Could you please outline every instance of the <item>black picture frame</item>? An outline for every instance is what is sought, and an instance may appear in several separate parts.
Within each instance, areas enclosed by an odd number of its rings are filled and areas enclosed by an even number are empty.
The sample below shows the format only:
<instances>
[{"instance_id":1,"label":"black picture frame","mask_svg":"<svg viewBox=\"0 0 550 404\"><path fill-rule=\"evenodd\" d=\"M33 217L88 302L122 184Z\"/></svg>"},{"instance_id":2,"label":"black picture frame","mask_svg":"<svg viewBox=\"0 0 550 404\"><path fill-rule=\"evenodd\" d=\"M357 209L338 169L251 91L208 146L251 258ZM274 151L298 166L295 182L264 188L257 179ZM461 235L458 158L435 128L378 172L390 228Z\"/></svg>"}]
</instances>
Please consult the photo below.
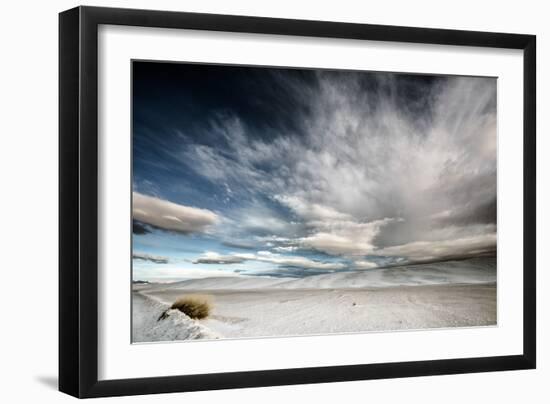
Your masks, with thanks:
<instances>
[{"instance_id":1,"label":"black picture frame","mask_svg":"<svg viewBox=\"0 0 550 404\"><path fill-rule=\"evenodd\" d=\"M314 383L525 369L533 369L536 365L536 210L536 36L528 35L329 22L144 10L85 7L78 7L59 13L59 303L59 390L79 398L160 393ZM523 353L519 355L473 358L290 369L98 381L98 177L98 28L100 24L269 34L414 43L519 49L523 50L524 70L523 85L523 182L524 257L523 268Z\"/></svg>"}]
</instances>

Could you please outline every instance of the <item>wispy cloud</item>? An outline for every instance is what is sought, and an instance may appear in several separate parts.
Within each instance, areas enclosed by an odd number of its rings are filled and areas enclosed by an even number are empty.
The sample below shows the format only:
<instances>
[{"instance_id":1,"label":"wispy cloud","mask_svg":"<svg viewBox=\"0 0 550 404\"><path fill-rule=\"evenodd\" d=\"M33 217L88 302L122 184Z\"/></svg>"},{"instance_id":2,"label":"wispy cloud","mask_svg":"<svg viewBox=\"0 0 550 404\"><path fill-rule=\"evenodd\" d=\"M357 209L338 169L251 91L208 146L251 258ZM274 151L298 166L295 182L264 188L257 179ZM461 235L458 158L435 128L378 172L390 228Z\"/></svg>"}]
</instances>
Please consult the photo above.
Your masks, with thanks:
<instances>
[{"instance_id":1,"label":"wispy cloud","mask_svg":"<svg viewBox=\"0 0 550 404\"><path fill-rule=\"evenodd\" d=\"M344 269L347 265L337 262L323 262L299 256L286 256L273 253L266 251L260 251L255 254L241 254L237 253L226 255L222 255L215 252L206 252L192 263L199 264L235 264L242 263L246 261L255 261L271 263L286 267L293 267L311 269L331 270Z\"/></svg>"},{"instance_id":2,"label":"wispy cloud","mask_svg":"<svg viewBox=\"0 0 550 404\"><path fill-rule=\"evenodd\" d=\"M209 253L195 259L198 264L241 264L252 261L307 268L368 269L376 265L374 257L405 263L495 253L496 244L496 79L480 77L432 77L381 73L321 72L296 73L284 71L268 70L256 76L255 89L263 96L235 101L232 97L224 108L211 109L193 124L193 130L178 134L177 142L163 141L160 155L165 155L201 189L203 200L221 201L215 211L182 205L134 193L134 219L153 227L187 234L208 232L227 246L266 249L272 255L256 253L245 254ZM242 83L233 84L219 69L226 85L237 90ZM257 108L266 113L258 120L249 108ZM215 90L209 89L216 105L223 104ZM163 173L175 171L163 166ZM235 102L246 103L233 108Z\"/></svg>"},{"instance_id":3,"label":"wispy cloud","mask_svg":"<svg viewBox=\"0 0 550 404\"><path fill-rule=\"evenodd\" d=\"M205 252L204 254L192 262L195 264L236 264L244 262L247 259L238 255L221 255L215 252Z\"/></svg>"},{"instance_id":4,"label":"wispy cloud","mask_svg":"<svg viewBox=\"0 0 550 404\"><path fill-rule=\"evenodd\" d=\"M360 270L364 270L373 269L379 266L375 263L370 261L362 260L358 260L354 262L353 269Z\"/></svg>"},{"instance_id":5,"label":"wispy cloud","mask_svg":"<svg viewBox=\"0 0 550 404\"><path fill-rule=\"evenodd\" d=\"M283 223L280 218L265 213L242 221L237 227L265 226L275 235L291 237L295 242L288 247L310 248L332 255L360 256L374 253L396 255L399 250L408 260L420 259L425 255L412 252L413 246L442 243L447 246L443 252L436 248L428 255L443 258L452 253L453 240L461 240L478 235L479 224L496 223L496 114L495 110L496 88L494 79L452 78L431 87L415 89L428 93L418 96L429 101L425 111L414 114L393 94L399 92L398 84L389 77L376 93L362 92L361 86L351 80L338 82L320 73L318 95L311 100L313 114L305 120L302 137L280 136L267 141L248 132L236 116L217 122L219 133L231 139L231 149L221 152L211 147L202 146L185 154L201 168L201 174L214 181L223 180L235 190L265 195L276 203L290 210L294 217ZM484 235L487 245L480 247L472 245L473 250L493 251L494 247L494 228ZM468 247L461 245L454 253L467 254Z\"/></svg>"},{"instance_id":6,"label":"wispy cloud","mask_svg":"<svg viewBox=\"0 0 550 404\"><path fill-rule=\"evenodd\" d=\"M170 261L167 257L157 256L144 253L136 252L135 252L132 254L132 258L137 260L148 261L158 264L166 264Z\"/></svg>"}]
</instances>

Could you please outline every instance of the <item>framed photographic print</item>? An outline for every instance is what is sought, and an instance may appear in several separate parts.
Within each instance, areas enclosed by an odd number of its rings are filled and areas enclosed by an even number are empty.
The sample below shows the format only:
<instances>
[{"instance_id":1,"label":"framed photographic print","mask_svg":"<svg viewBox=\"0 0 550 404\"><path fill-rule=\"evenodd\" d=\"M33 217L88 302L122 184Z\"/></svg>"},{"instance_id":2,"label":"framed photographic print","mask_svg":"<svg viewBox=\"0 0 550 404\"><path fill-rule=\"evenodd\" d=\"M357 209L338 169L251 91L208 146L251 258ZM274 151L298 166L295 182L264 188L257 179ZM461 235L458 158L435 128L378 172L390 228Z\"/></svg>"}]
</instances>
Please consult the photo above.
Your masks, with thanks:
<instances>
[{"instance_id":1,"label":"framed photographic print","mask_svg":"<svg viewBox=\"0 0 550 404\"><path fill-rule=\"evenodd\" d=\"M80 7L60 13L60 390L79 398L535 368L536 361L535 214L535 36L525 35L157 11Z\"/></svg>"}]
</instances>

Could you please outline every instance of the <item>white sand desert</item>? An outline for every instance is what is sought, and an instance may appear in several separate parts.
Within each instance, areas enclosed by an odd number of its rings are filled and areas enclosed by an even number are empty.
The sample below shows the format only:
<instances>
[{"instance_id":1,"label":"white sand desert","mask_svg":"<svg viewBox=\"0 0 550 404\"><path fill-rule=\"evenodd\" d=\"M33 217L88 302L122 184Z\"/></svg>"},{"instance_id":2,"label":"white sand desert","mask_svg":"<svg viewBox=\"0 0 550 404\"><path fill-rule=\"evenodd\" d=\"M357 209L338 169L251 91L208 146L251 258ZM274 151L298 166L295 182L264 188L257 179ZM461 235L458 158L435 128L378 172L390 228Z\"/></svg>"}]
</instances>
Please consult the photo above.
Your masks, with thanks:
<instances>
[{"instance_id":1,"label":"white sand desert","mask_svg":"<svg viewBox=\"0 0 550 404\"><path fill-rule=\"evenodd\" d=\"M340 272L295 279L245 276L196 279L170 283L153 283L133 286L133 342L143 342L227 338L267 337L433 328L487 326L496 324L496 260L492 257L349 272ZM208 295L212 303L211 313L206 319L194 320L177 310L169 310L176 298L193 294ZM168 317L159 320L160 315L167 310Z\"/></svg>"}]
</instances>

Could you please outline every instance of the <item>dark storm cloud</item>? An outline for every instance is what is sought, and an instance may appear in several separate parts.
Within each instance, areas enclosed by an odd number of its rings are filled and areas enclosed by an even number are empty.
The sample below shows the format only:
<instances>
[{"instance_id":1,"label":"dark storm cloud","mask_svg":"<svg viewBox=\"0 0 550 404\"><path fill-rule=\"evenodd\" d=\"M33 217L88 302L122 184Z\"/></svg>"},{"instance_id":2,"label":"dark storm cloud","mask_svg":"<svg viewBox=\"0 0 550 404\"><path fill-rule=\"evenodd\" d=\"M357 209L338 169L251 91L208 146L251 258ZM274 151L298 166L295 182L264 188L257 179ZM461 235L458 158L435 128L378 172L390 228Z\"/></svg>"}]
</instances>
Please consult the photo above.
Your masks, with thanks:
<instances>
[{"instance_id":1,"label":"dark storm cloud","mask_svg":"<svg viewBox=\"0 0 550 404\"><path fill-rule=\"evenodd\" d=\"M200 257L192 262L195 264L207 264L226 265L243 263L246 259L241 257L235 256L206 256Z\"/></svg>"},{"instance_id":2,"label":"dark storm cloud","mask_svg":"<svg viewBox=\"0 0 550 404\"><path fill-rule=\"evenodd\" d=\"M142 235L150 233L151 231L147 226L142 223L139 222L134 220L132 224L132 230L133 234L140 235Z\"/></svg>"},{"instance_id":3,"label":"dark storm cloud","mask_svg":"<svg viewBox=\"0 0 550 404\"><path fill-rule=\"evenodd\" d=\"M289 69L272 70L252 69L247 67L194 64L147 63L138 62L133 64L135 106L134 123L151 142L158 142L158 131L164 132L163 136L177 137L176 131L181 131L203 144L218 144L220 140L217 136L208 133L209 124L203 120L204 116L239 116L247 130L255 132L257 136L268 139L277 136L281 133L300 133L303 118L310 114L309 104L300 101L302 97L307 97L303 90L312 92L317 84L315 77L308 71ZM192 135L200 131L200 136Z\"/></svg>"},{"instance_id":4,"label":"dark storm cloud","mask_svg":"<svg viewBox=\"0 0 550 404\"><path fill-rule=\"evenodd\" d=\"M467 202L462 206L454 211L435 219L438 225L447 226L463 226L479 224L496 224L497 216L497 204L496 199L491 199L493 200L483 203Z\"/></svg>"}]
</instances>

